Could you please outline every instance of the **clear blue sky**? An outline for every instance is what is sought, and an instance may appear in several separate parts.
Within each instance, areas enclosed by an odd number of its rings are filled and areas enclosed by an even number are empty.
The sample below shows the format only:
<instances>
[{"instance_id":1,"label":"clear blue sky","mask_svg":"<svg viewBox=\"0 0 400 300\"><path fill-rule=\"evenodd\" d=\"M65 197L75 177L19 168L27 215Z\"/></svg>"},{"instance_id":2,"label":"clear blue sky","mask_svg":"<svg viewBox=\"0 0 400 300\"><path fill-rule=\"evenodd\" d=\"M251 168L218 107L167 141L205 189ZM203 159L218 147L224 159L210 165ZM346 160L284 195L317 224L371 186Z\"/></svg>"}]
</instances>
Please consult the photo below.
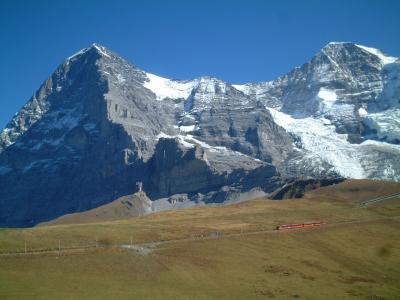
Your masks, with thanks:
<instances>
[{"instance_id":1,"label":"clear blue sky","mask_svg":"<svg viewBox=\"0 0 400 300\"><path fill-rule=\"evenodd\" d=\"M271 80L308 60L321 48L330 41L350 41L379 48L392 55L400 56L400 1L394 0L367 1L343 0L328 1L300 0L253 1L217 0L158 1L152 0L132 1L56 0L0 0L0 129L4 126L41 84L65 58L94 42L105 45L146 71L172 78L188 79L203 75L210 75L235 83Z\"/></svg>"}]
</instances>

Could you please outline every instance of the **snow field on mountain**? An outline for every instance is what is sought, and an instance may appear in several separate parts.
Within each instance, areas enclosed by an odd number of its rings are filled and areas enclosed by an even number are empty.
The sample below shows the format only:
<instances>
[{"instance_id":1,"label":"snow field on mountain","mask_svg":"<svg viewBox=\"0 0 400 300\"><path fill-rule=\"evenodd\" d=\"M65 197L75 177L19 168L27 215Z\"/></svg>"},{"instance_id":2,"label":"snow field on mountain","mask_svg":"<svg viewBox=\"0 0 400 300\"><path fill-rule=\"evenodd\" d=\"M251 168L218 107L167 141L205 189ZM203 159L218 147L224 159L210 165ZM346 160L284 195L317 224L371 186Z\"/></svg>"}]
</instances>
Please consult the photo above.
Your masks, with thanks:
<instances>
[{"instance_id":1,"label":"snow field on mountain","mask_svg":"<svg viewBox=\"0 0 400 300\"><path fill-rule=\"evenodd\" d=\"M353 145L348 142L346 134L339 134L335 132L335 127L330 124L329 120L322 118L315 119L310 117L301 119L296 119L288 115L271 108L268 108L276 123L281 126L289 132L294 134L299 137L303 148L314 156L332 165L338 173L346 177L356 178L365 178L364 171L360 163L360 158L358 155L357 145Z\"/></svg>"},{"instance_id":2,"label":"snow field on mountain","mask_svg":"<svg viewBox=\"0 0 400 300\"><path fill-rule=\"evenodd\" d=\"M338 134L335 130L335 126L331 125L330 121L322 117L318 118L310 118L296 119L286 114L271 108L268 108L276 123L289 132L297 136L301 139L301 147L308 152L308 154L316 158L316 161L321 160L326 162L333 166L338 173L345 177L359 179L368 177L369 175L365 167L370 159L372 163L375 155L371 150L367 152L364 150L369 149L378 148L396 152L400 155L400 146L372 140L367 140L360 144L351 144L347 139L347 134ZM381 117L379 126L380 130L390 129L393 124L390 120L393 116L388 116L389 120L386 128L384 125L385 118ZM393 171L389 168L384 171L388 178L394 177ZM400 126L391 129L399 131ZM371 155L366 154L371 153Z\"/></svg>"},{"instance_id":3,"label":"snow field on mountain","mask_svg":"<svg viewBox=\"0 0 400 300\"><path fill-rule=\"evenodd\" d=\"M197 80L189 81L177 81L164 78L150 73L146 73L148 80L144 83L144 87L149 88L155 95L156 93L157 100L161 101L166 98L177 99L181 98L186 99L188 98L191 92L197 83Z\"/></svg>"},{"instance_id":4,"label":"snow field on mountain","mask_svg":"<svg viewBox=\"0 0 400 300\"><path fill-rule=\"evenodd\" d=\"M389 64L394 62L398 59L395 57L388 56L384 54L379 50L377 49L356 44L356 46L376 56L381 60L384 65L387 64Z\"/></svg>"},{"instance_id":5,"label":"snow field on mountain","mask_svg":"<svg viewBox=\"0 0 400 300\"><path fill-rule=\"evenodd\" d=\"M371 113L367 115L364 121L369 127L377 131L377 136L382 139L385 139L389 141L400 141L400 109L388 109L388 110L376 113Z\"/></svg>"},{"instance_id":6,"label":"snow field on mountain","mask_svg":"<svg viewBox=\"0 0 400 300\"><path fill-rule=\"evenodd\" d=\"M317 96L321 99L323 100L323 102L324 106L328 109L331 108L334 103L337 99L337 95L336 95L335 91L331 90L321 87L319 91Z\"/></svg>"}]
</instances>

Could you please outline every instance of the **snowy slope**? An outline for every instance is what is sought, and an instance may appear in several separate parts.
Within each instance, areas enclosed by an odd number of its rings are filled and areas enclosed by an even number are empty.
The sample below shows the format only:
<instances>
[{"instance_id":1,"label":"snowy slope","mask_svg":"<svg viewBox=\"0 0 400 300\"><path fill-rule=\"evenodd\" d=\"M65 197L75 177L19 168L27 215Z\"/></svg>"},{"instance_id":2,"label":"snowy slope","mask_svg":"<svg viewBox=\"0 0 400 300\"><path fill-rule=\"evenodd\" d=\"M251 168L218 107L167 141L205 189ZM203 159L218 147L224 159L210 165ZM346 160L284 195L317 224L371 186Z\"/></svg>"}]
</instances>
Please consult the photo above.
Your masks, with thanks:
<instances>
[{"instance_id":1,"label":"snowy slope","mask_svg":"<svg viewBox=\"0 0 400 300\"><path fill-rule=\"evenodd\" d=\"M307 154L296 162L302 166L312 163L319 164L326 161L337 172L345 177L366 178L399 179L399 162L400 125L399 121L400 113L400 60L377 49L350 43L332 42L327 45L308 62L274 81L254 84L234 85L234 87L252 98L262 101L271 110L276 122L301 141L301 150Z\"/></svg>"},{"instance_id":2,"label":"snowy slope","mask_svg":"<svg viewBox=\"0 0 400 300\"><path fill-rule=\"evenodd\" d=\"M198 84L198 80L186 81L171 80L166 78L161 77L150 73L146 73L147 79L144 84L144 88L145 87L149 89L155 94L156 94L157 100L162 100L166 98L177 99L187 99L194 87Z\"/></svg>"},{"instance_id":3,"label":"snowy slope","mask_svg":"<svg viewBox=\"0 0 400 300\"><path fill-rule=\"evenodd\" d=\"M364 46L360 45L355 45L358 47L378 57L381 61L383 65L394 63L398 58L390 56L385 55L383 52L378 49Z\"/></svg>"},{"instance_id":4,"label":"snowy slope","mask_svg":"<svg viewBox=\"0 0 400 300\"><path fill-rule=\"evenodd\" d=\"M400 145L395 145L386 143L367 140L359 144L351 144L347 138L347 134L338 134L329 120L323 117L317 118L309 118L296 119L287 114L283 113L271 108L268 108L273 116L275 121L289 132L297 136L299 140L296 144L299 151L305 152L306 156L304 159L311 163L317 163L321 160L330 164L336 172L345 177L359 179L371 177L373 175L365 167L366 163L374 163L373 159L374 153L377 149L394 152L400 158ZM390 171L390 165L379 166L382 170L382 178L400 180L400 174L397 173L392 179L393 174Z\"/></svg>"}]
</instances>

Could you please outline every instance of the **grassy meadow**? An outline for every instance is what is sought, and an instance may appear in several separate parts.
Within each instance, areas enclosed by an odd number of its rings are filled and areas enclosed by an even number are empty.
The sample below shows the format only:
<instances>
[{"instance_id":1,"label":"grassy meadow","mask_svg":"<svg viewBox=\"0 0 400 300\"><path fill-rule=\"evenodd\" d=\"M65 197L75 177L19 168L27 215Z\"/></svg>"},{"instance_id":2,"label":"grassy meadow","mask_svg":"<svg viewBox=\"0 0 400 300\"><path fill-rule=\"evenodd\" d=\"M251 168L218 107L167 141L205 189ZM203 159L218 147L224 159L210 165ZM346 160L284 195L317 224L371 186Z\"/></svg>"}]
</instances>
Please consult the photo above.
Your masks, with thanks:
<instances>
[{"instance_id":1,"label":"grassy meadow","mask_svg":"<svg viewBox=\"0 0 400 300\"><path fill-rule=\"evenodd\" d=\"M394 200L364 208L358 207L360 202L369 198L400 191L400 184L385 184L363 181L355 181L311 191L302 199L279 201L260 199L227 206L192 208L149 215L134 219L97 223L42 226L29 229L0 229L0 252L24 251L25 243L28 249L57 249L60 242L62 248L89 245L93 246L96 239L100 245L137 244L161 241L176 240L158 245L148 255L142 255L136 251L117 247L95 248L84 250L22 255L0 255L0 299L278 299L400 299L400 201ZM279 231L272 230L277 224L313 221L324 220L326 225L319 228ZM219 238L178 240L182 239L209 235L216 232L221 233ZM247 233L262 231L254 234Z\"/></svg>"}]
</instances>

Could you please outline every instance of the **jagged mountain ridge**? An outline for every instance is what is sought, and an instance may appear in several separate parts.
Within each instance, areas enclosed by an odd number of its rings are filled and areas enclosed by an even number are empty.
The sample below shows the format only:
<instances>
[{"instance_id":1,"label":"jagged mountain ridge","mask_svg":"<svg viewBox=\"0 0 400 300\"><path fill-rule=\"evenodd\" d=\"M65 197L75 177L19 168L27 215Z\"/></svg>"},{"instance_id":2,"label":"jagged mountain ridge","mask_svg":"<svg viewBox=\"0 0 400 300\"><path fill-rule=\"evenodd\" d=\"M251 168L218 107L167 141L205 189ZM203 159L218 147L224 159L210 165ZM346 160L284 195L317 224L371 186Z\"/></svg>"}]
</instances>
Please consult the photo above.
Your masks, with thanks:
<instances>
[{"instance_id":1,"label":"jagged mountain ridge","mask_svg":"<svg viewBox=\"0 0 400 300\"><path fill-rule=\"evenodd\" d=\"M399 149L397 135L399 128L394 117L399 111L399 60L367 48L349 43L330 43L309 62L275 81L257 84L233 85L212 77L204 77L187 81L171 80L142 71L103 46L95 44L80 51L66 60L4 129L0 139L0 225L27 226L68 213L90 209L136 191L135 183L140 180L152 200L161 199L159 207L165 208L172 207L169 197L178 194L182 206L224 201L235 195L256 188L269 192L284 182L286 176L377 178L399 180Z\"/></svg>"},{"instance_id":2,"label":"jagged mountain ridge","mask_svg":"<svg viewBox=\"0 0 400 300\"><path fill-rule=\"evenodd\" d=\"M349 43L332 42L327 45L308 62L274 81L264 83L240 85L235 86L246 94L265 103L277 123L300 139L300 147L309 159L300 160L302 164L317 165L322 161L329 162L342 176L354 178L371 178L399 180L399 168L395 161L398 156L400 123L398 121L400 94L399 82L400 62L398 58L388 56L376 49Z\"/></svg>"}]
</instances>

